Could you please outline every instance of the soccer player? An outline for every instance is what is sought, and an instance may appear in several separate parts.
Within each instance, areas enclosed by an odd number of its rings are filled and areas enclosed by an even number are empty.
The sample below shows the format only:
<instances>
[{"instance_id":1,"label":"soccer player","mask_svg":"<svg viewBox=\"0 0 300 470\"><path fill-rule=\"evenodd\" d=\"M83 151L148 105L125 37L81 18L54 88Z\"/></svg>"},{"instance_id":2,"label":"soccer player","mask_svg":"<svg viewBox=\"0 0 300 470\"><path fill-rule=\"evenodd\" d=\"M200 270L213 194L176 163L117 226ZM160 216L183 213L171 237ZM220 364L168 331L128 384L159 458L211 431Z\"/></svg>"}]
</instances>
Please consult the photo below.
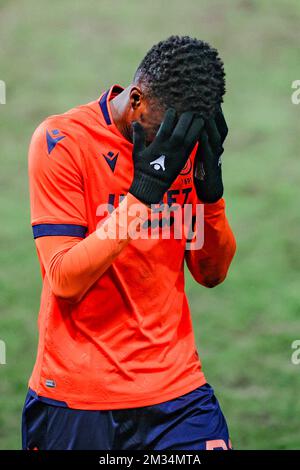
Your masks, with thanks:
<instances>
[{"instance_id":1,"label":"soccer player","mask_svg":"<svg viewBox=\"0 0 300 470\"><path fill-rule=\"evenodd\" d=\"M151 48L137 69L131 84L124 89L115 84L97 100L64 113L47 118L34 132L29 151L29 168L32 226L43 282L38 324L39 332L38 351L23 412L22 432L24 449L170 450L227 449L231 448L227 425L212 388L206 381L196 347L189 308L184 288L184 261L198 283L210 289L224 280L235 251L235 241L226 217L220 158L228 128L220 108L225 90L224 68L217 51L205 42L188 37L172 36ZM175 236L175 215L188 205L193 208L189 228L180 238ZM196 223L198 205L204 209L203 225ZM204 240L201 246L191 249L200 231ZM174 208L174 215L168 219L165 215ZM167 227L170 236L162 236Z\"/></svg>"}]
</instances>

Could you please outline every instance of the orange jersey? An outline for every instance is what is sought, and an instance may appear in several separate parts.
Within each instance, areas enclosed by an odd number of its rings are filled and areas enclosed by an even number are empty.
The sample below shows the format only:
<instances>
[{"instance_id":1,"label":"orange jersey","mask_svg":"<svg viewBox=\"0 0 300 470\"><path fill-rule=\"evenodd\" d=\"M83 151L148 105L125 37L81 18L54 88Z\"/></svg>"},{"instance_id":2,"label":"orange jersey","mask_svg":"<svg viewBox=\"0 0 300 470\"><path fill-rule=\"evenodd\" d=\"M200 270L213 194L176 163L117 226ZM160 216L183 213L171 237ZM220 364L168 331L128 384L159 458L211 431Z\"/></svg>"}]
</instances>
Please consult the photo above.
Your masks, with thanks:
<instances>
[{"instance_id":1,"label":"orange jersey","mask_svg":"<svg viewBox=\"0 0 300 470\"><path fill-rule=\"evenodd\" d=\"M128 408L150 405L169 400L189 392L206 382L197 353L188 303L184 290L184 264L186 239L165 239L130 240L78 302L71 302L53 292L43 256L37 244L43 280L43 285L38 323L39 339L37 358L29 385L39 396L64 402L71 408L92 410ZM35 131L29 150L29 165L31 208L31 222L36 240L42 237L73 237L77 244L94 233L103 217L99 206L105 204L111 212L127 194L133 177L132 144L126 140L113 123L108 101L123 89L116 84L98 100L71 110L64 114L49 117ZM165 196L167 203L196 203L196 197L192 182L192 155L188 163ZM222 230L224 219L224 201L211 206L210 222L212 226L222 220L218 230ZM193 254L187 262L197 270L197 260ZM228 268L230 261L226 260L225 272Z\"/></svg>"}]
</instances>

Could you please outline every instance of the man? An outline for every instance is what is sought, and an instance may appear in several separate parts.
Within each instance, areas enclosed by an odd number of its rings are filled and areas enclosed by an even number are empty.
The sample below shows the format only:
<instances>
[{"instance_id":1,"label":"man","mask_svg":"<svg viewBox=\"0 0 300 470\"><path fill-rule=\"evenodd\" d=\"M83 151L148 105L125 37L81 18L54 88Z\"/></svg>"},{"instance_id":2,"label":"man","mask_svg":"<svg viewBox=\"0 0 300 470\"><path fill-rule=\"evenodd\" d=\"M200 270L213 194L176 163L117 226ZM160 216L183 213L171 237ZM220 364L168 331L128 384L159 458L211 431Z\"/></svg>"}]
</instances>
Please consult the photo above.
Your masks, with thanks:
<instances>
[{"instance_id":1,"label":"man","mask_svg":"<svg viewBox=\"0 0 300 470\"><path fill-rule=\"evenodd\" d=\"M138 67L131 85L124 89L115 85L93 102L45 120L34 133L29 152L29 167L32 227L43 278L43 286L39 316L39 342L36 363L31 377L23 415L23 449L160 449L230 449L227 425L211 387L206 382L196 348L188 304L184 290L184 259L195 279L204 286L213 287L224 280L235 251L235 241L225 215L220 158L227 129L220 107L225 90L223 64L216 51L205 42L187 37L173 36L152 47ZM171 230L169 236L137 237L129 227L135 225L137 234L151 231L154 213L160 234L164 231L160 207L175 208L193 207L193 228L199 225L195 223L196 206L204 203L204 242L201 248L187 250L188 234L177 238ZM169 225L175 225L170 216ZM104 218L103 203L107 210Z\"/></svg>"}]
</instances>

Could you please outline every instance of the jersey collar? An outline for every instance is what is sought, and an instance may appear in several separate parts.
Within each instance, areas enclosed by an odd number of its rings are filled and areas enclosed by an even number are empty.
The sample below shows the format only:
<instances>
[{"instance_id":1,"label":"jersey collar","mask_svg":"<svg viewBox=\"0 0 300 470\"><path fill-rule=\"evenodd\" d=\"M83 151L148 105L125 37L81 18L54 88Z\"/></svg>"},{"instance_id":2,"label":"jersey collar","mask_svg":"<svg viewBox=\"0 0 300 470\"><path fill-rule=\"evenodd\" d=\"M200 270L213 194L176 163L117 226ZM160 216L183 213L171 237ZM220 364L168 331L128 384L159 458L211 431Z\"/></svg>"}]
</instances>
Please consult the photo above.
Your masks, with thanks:
<instances>
[{"instance_id":1,"label":"jersey collar","mask_svg":"<svg viewBox=\"0 0 300 470\"><path fill-rule=\"evenodd\" d=\"M121 133L115 124L112 115L110 107L110 100L123 91L124 89L121 85L115 84L101 95L98 102L99 104L100 112L103 118L104 122L109 129L111 131L132 145L132 143L126 140L126 139Z\"/></svg>"},{"instance_id":2,"label":"jersey collar","mask_svg":"<svg viewBox=\"0 0 300 470\"><path fill-rule=\"evenodd\" d=\"M103 115L103 117L105 121L108 126L114 125L113 120L111 113L109 102L113 98L124 90L124 88L119 85L115 84L117 85L114 85L100 96L99 103L100 109Z\"/></svg>"}]
</instances>

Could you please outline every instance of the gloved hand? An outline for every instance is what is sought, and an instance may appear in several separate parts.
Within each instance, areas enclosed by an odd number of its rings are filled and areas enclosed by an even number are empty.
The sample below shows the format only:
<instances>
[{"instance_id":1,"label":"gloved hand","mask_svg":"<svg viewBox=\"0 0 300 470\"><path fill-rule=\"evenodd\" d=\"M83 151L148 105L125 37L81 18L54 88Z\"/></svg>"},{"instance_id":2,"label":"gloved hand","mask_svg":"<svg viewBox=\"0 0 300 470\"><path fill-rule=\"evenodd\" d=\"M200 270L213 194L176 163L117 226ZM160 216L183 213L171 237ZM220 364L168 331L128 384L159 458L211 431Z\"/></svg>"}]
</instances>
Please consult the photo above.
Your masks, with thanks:
<instances>
[{"instance_id":1,"label":"gloved hand","mask_svg":"<svg viewBox=\"0 0 300 470\"><path fill-rule=\"evenodd\" d=\"M177 121L175 110L170 108L166 113L163 121L152 143L146 147L144 128L137 122L133 123L133 142L134 146L133 150L134 178L131 186L129 192L144 203L148 204L155 204L161 201L165 192L167 191L183 168L199 137L200 132L203 126L203 120L192 112L186 112L181 115Z\"/></svg>"},{"instance_id":2,"label":"gloved hand","mask_svg":"<svg viewBox=\"0 0 300 470\"><path fill-rule=\"evenodd\" d=\"M200 135L199 144L195 158L194 173L194 183L198 198L205 203L213 203L219 200L223 195L224 187L223 189L222 175L221 156L224 150L223 145L224 142L228 133L228 128L224 117L221 108L212 119L207 120L203 129Z\"/></svg>"}]
</instances>

